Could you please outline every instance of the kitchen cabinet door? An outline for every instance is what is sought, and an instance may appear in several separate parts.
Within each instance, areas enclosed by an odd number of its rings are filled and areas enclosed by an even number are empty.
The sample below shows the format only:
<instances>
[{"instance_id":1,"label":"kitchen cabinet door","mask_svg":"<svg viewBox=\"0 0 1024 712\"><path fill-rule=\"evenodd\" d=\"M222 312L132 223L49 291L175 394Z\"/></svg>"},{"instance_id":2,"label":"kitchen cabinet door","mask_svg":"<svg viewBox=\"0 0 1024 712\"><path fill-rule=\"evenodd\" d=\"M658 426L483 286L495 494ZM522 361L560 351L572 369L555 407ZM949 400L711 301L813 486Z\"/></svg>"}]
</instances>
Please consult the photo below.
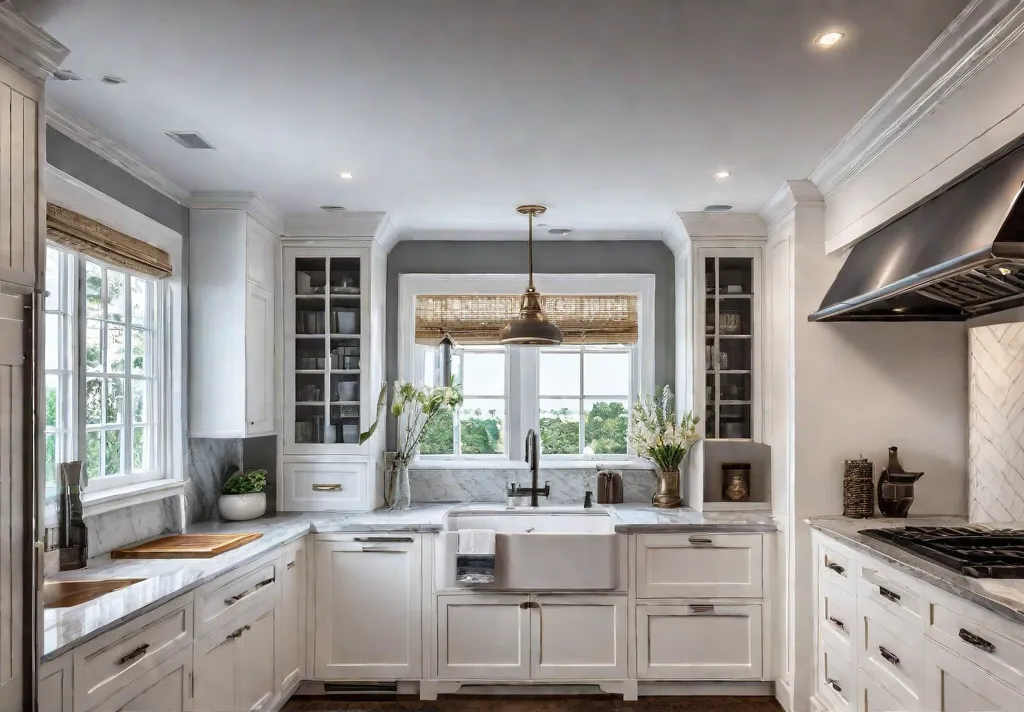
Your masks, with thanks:
<instances>
[{"instance_id":1,"label":"kitchen cabinet door","mask_svg":"<svg viewBox=\"0 0 1024 712\"><path fill-rule=\"evenodd\" d=\"M641 679L696 680L733 679L762 679L762 617L760 604L716 604L712 605L698 604L668 606L664 605L637 605L637 676Z\"/></svg>"},{"instance_id":2,"label":"kitchen cabinet door","mask_svg":"<svg viewBox=\"0 0 1024 712\"><path fill-rule=\"evenodd\" d=\"M318 680L402 679L419 678L421 667L421 586L420 541L416 534L369 533L352 535L327 535L317 538L315 552L316 571L314 651L314 675Z\"/></svg>"},{"instance_id":3,"label":"kitchen cabinet door","mask_svg":"<svg viewBox=\"0 0 1024 712\"><path fill-rule=\"evenodd\" d=\"M289 547L283 552L281 596L276 617L278 628L278 674L280 678L282 691L288 690L302 678L305 654L306 626L306 548L304 538Z\"/></svg>"},{"instance_id":4,"label":"kitchen cabinet door","mask_svg":"<svg viewBox=\"0 0 1024 712\"><path fill-rule=\"evenodd\" d=\"M536 605L531 609L531 679L623 679L627 678L627 629L626 596L608 595L538 595L533 598Z\"/></svg>"},{"instance_id":5,"label":"kitchen cabinet door","mask_svg":"<svg viewBox=\"0 0 1024 712\"><path fill-rule=\"evenodd\" d=\"M233 621L195 644L195 659L196 675L194 695L194 709L198 712L210 712L234 709L238 693L238 683L237 666L238 650L234 633L239 626Z\"/></svg>"},{"instance_id":6,"label":"kitchen cabinet door","mask_svg":"<svg viewBox=\"0 0 1024 712\"><path fill-rule=\"evenodd\" d=\"M95 707L91 712L181 712L191 709L190 687L193 670L192 649L190 646L148 671Z\"/></svg>"},{"instance_id":7,"label":"kitchen cabinet door","mask_svg":"<svg viewBox=\"0 0 1024 712\"><path fill-rule=\"evenodd\" d=\"M277 240L274 234L261 223L250 215L246 215L246 280L270 292L275 292Z\"/></svg>"},{"instance_id":8,"label":"kitchen cabinet door","mask_svg":"<svg viewBox=\"0 0 1024 712\"><path fill-rule=\"evenodd\" d=\"M923 709L935 712L1018 712L1024 708L1024 696L989 675L985 671L929 639L925 639L924 650L925 667L923 697Z\"/></svg>"},{"instance_id":9,"label":"kitchen cabinet door","mask_svg":"<svg viewBox=\"0 0 1024 712\"><path fill-rule=\"evenodd\" d=\"M243 632L236 641L238 673L238 702L235 709L251 712L270 709L277 693L279 682L275 677L275 608L271 605L266 605L244 628Z\"/></svg>"},{"instance_id":10,"label":"kitchen cabinet door","mask_svg":"<svg viewBox=\"0 0 1024 712\"><path fill-rule=\"evenodd\" d=\"M38 675L38 712L72 712L73 689L72 684L72 654L65 654L57 659L44 663L40 667Z\"/></svg>"},{"instance_id":11,"label":"kitchen cabinet door","mask_svg":"<svg viewBox=\"0 0 1024 712\"><path fill-rule=\"evenodd\" d=\"M260 287L246 283L245 369L246 415L246 430L247 436L274 433L274 295Z\"/></svg>"},{"instance_id":12,"label":"kitchen cabinet door","mask_svg":"<svg viewBox=\"0 0 1024 712\"><path fill-rule=\"evenodd\" d=\"M531 673L530 645L531 627L529 596L523 594L438 596L437 601L437 621L438 679L529 680Z\"/></svg>"}]
</instances>

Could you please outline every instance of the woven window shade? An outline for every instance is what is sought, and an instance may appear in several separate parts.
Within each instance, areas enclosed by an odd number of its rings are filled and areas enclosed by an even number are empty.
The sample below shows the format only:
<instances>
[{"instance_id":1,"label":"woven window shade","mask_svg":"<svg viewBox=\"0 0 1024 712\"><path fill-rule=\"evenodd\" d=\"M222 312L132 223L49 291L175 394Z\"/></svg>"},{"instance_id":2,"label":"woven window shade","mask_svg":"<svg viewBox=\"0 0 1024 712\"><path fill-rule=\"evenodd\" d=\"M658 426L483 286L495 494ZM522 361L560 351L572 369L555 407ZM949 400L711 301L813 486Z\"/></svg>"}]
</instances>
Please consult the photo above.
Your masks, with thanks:
<instances>
[{"instance_id":1,"label":"woven window shade","mask_svg":"<svg viewBox=\"0 0 1024 712\"><path fill-rule=\"evenodd\" d=\"M160 278L172 276L172 266L168 253L143 241L112 229L80 214L53 204L47 204L47 235L53 242L109 264Z\"/></svg>"},{"instance_id":2,"label":"woven window shade","mask_svg":"<svg viewBox=\"0 0 1024 712\"><path fill-rule=\"evenodd\" d=\"M415 314L415 339L417 344L436 345L442 336L448 332L458 345L486 345L499 343L499 330L519 313L522 295L422 295L416 297ZM638 297L634 295L550 295L540 297L545 317L560 328L564 344L632 344L638 341Z\"/></svg>"}]
</instances>

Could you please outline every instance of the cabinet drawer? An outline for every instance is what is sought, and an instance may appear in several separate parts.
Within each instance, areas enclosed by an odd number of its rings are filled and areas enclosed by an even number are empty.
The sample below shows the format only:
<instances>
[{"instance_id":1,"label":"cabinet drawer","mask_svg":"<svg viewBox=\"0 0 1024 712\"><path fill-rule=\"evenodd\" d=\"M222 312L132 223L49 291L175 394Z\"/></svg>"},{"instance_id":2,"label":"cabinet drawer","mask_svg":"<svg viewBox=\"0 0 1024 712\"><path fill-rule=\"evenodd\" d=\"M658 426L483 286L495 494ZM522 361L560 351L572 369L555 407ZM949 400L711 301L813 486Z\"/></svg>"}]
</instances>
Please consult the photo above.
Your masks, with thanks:
<instances>
[{"instance_id":1,"label":"cabinet drawer","mask_svg":"<svg viewBox=\"0 0 1024 712\"><path fill-rule=\"evenodd\" d=\"M762 570L763 542L760 534L642 534L637 536L637 598L656 598L760 598L762 594Z\"/></svg>"},{"instance_id":2,"label":"cabinet drawer","mask_svg":"<svg viewBox=\"0 0 1024 712\"><path fill-rule=\"evenodd\" d=\"M362 511L368 509L367 496L367 464L360 462L327 463L323 462L284 462L285 509L293 511Z\"/></svg>"},{"instance_id":3,"label":"cabinet drawer","mask_svg":"<svg viewBox=\"0 0 1024 712\"><path fill-rule=\"evenodd\" d=\"M860 602L868 601L874 603L903 622L923 630L922 616L923 606L923 598L917 589L905 578L873 562L860 566L860 576L858 582L858 598Z\"/></svg>"},{"instance_id":4,"label":"cabinet drawer","mask_svg":"<svg viewBox=\"0 0 1024 712\"><path fill-rule=\"evenodd\" d=\"M818 595L818 623L819 639L828 640L838 649L853 657L854 653L854 633L857 619L856 600L850 595L825 583L820 583Z\"/></svg>"},{"instance_id":5,"label":"cabinet drawer","mask_svg":"<svg viewBox=\"0 0 1024 712\"><path fill-rule=\"evenodd\" d=\"M815 685L818 697L825 703L827 709L838 712L854 712L854 700L856 680L856 668L850 659L827 644L818 643L818 677Z\"/></svg>"},{"instance_id":6,"label":"cabinet drawer","mask_svg":"<svg viewBox=\"0 0 1024 712\"><path fill-rule=\"evenodd\" d=\"M1024 627L957 599L943 597L930 604L930 624L927 630L927 635L959 655L1013 686L1024 690Z\"/></svg>"},{"instance_id":7,"label":"cabinet drawer","mask_svg":"<svg viewBox=\"0 0 1024 712\"><path fill-rule=\"evenodd\" d=\"M840 590L856 596L855 565L853 557L844 549L834 544L829 540L819 535L816 558L817 577L819 581L824 581Z\"/></svg>"},{"instance_id":8,"label":"cabinet drawer","mask_svg":"<svg viewBox=\"0 0 1024 712\"><path fill-rule=\"evenodd\" d=\"M221 625L254 602L274 595L279 558L276 554L270 557L266 557L240 571L233 572L221 577L201 587L196 593L196 637L202 637Z\"/></svg>"},{"instance_id":9,"label":"cabinet drawer","mask_svg":"<svg viewBox=\"0 0 1024 712\"><path fill-rule=\"evenodd\" d=\"M925 691L922 708L928 712L1020 712L1024 707L1024 696L990 675L982 669L935 642L926 639L924 646L924 669Z\"/></svg>"},{"instance_id":10,"label":"cabinet drawer","mask_svg":"<svg viewBox=\"0 0 1024 712\"><path fill-rule=\"evenodd\" d=\"M762 675L762 610L760 605L694 603L687 605L666 606L638 604L636 608L637 626L637 676L641 679L693 680L738 679L760 679Z\"/></svg>"},{"instance_id":11,"label":"cabinet drawer","mask_svg":"<svg viewBox=\"0 0 1024 712\"><path fill-rule=\"evenodd\" d=\"M191 645L193 634L193 613L192 596L186 595L80 646L74 650L73 681L75 710L90 710L107 698L179 651Z\"/></svg>"},{"instance_id":12,"label":"cabinet drawer","mask_svg":"<svg viewBox=\"0 0 1024 712\"><path fill-rule=\"evenodd\" d=\"M857 689L856 712L905 712L916 709L916 704L910 704L901 700L883 685L876 680L863 668L858 671L857 680Z\"/></svg>"},{"instance_id":13,"label":"cabinet drawer","mask_svg":"<svg viewBox=\"0 0 1024 712\"><path fill-rule=\"evenodd\" d=\"M919 627L907 625L872 602L860 602L860 625L862 640L858 656L859 665L888 688L896 691L905 699L912 700L915 706L921 695L923 666L922 655L923 633Z\"/></svg>"}]
</instances>

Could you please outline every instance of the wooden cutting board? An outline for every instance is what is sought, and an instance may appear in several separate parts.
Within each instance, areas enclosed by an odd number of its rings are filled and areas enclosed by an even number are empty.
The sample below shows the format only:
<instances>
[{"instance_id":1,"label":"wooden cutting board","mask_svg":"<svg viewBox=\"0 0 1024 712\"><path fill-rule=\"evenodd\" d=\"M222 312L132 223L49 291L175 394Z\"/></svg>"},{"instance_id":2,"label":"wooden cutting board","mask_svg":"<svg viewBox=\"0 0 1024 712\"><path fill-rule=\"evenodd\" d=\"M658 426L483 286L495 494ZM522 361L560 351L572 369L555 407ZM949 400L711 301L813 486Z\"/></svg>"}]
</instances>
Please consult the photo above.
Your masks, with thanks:
<instances>
[{"instance_id":1,"label":"wooden cutting board","mask_svg":"<svg viewBox=\"0 0 1024 712\"><path fill-rule=\"evenodd\" d=\"M167 559L190 558L211 558L225 552L242 546L263 537L261 533L240 533L236 534L190 534L169 536L134 546L117 549L111 552L111 559Z\"/></svg>"}]
</instances>

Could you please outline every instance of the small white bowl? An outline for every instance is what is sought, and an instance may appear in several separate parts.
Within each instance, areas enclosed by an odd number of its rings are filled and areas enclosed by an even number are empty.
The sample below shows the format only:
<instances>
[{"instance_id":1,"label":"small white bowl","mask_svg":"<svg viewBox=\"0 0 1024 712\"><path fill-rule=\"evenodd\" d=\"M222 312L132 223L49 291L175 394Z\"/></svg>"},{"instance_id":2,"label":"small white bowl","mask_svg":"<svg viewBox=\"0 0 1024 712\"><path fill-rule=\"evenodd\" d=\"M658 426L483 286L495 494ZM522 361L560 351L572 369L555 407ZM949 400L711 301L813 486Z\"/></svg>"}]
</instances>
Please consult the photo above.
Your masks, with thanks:
<instances>
[{"instance_id":1,"label":"small white bowl","mask_svg":"<svg viewBox=\"0 0 1024 712\"><path fill-rule=\"evenodd\" d=\"M245 521L262 517L266 512L266 492L258 492L260 493L230 494L221 495L218 501L218 510L222 519L229 521Z\"/></svg>"}]
</instances>

